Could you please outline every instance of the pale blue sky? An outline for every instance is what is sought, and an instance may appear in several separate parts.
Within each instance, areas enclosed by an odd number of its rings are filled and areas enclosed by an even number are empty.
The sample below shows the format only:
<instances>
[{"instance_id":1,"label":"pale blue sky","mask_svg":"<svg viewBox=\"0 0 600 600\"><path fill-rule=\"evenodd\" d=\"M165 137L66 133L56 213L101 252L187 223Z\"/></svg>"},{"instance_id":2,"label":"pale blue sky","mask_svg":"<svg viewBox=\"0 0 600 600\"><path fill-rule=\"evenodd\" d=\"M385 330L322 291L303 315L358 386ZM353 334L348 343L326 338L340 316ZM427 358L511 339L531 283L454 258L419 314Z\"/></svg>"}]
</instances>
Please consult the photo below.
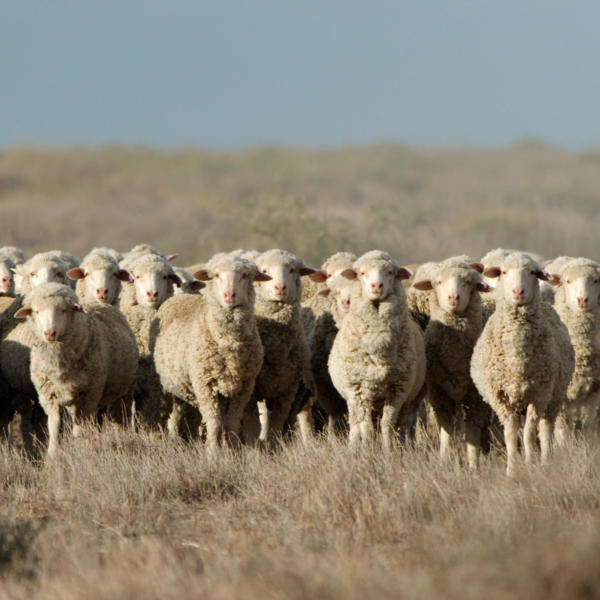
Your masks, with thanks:
<instances>
[{"instance_id":1,"label":"pale blue sky","mask_svg":"<svg viewBox=\"0 0 600 600\"><path fill-rule=\"evenodd\" d=\"M497 145L531 135L565 146L600 146L600 3L596 0L438 0L391 1L377 0L195 0L0 0L0 146L27 143L51 145L122 143L161 146L188 145L226 147L266 144L332 145L385 141L426 144Z\"/></svg>"}]
</instances>

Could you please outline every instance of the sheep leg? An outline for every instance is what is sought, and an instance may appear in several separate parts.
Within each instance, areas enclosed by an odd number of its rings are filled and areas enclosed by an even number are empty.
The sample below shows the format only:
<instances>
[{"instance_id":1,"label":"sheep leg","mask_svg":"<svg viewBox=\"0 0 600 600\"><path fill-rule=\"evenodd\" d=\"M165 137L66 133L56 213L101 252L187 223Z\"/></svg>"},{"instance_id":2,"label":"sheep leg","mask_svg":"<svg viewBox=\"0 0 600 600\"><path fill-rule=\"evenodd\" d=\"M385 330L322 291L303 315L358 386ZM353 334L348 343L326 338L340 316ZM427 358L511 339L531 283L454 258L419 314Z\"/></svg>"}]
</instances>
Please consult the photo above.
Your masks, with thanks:
<instances>
[{"instance_id":1,"label":"sheep leg","mask_svg":"<svg viewBox=\"0 0 600 600\"><path fill-rule=\"evenodd\" d=\"M401 402L392 404L388 403L383 406L382 416L380 425L382 438L382 444L384 451L389 452L392 448L394 430L394 426L396 422Z\"/></svg>"},{"instance_id":2,"label":"sheep leg","mask_svg":"<svg viewBox=\"0 0 600 600\"><path fill-rule=\"evenodd\" d=\"M259 442L263 444L267 442L270 432L270 416L271 412L268 407L266 400L259 400L257 404L260 426Z\"/></svg>"},{"instance_id":3,"label":"sheep leg","mask_svg":"<svg viewBox=\"0 0 600 600\"><path fill-rule=\"evenodd\" d=\"M43 406L48 418L48 429L49 439L47 452L49 457L51 457L55 455L58 448L58 441L61 417L60 416L60 407L56 404L52 402L49 402L43 405Z\"/></svg>"},{"instance_id":4,"label":"sheep leg","mask_svg":"<svg viewBox=\"0 0 600 600\"><path fill-rule=\"evenodd\" d=\"M351 408L349 408L349 446L353 448L357 447L360 443L361 435L360 424L357 413Z\"/></svg>"},{"instance_id":5,"label":"sheep leg","mask_svg":"<svg viewBox=\"0 0 600 600\"><path fill-rule=\"evenodd\" d=\"M313 427L311 411L311 407L310 403L306 403L302 410L298 413L297 418L297 422L303 444L307 444L313 435Z\"/></svg>"},{"instance_id":6,"label":"sheep leg","mask_svg":"<svg viewBox=\"0 0 600 600\"><path fill-rule=\"evenodd\" d=\"M518 415L514 414L510 414L503 424L505 442L507 450L507 476L512 477L515 473L516 464L518 453L518 441L519 419Z\"/></svg>"},{"instance_id":7,"label":"sheep leg","mask_svg":"<svg viewBox=\"0 0 600 600\"><path fill-rule=\"evenodd\" d=\"M69 405L67 408L72 420L72 434L74 438L79 438L82 434L82 428L84 424L93 421L93 416L96 412L96 406L79 406Z\"/></svg>"},{"instance_id":8,"label":"sheep leg","mask_svg":"<svg viewBox=\"0 0 600 600\"><path fill-rule=\"evenodd\" d=\"M561 448L565 448L568 439L569 429L567 421L567 417L564 408L559 414L556 420L555 429L555 441L557 446Z\"/></svg>"},{"instance_id":9,"label":"sheep leg","mask_svg":"<svg viewBox=\"0 0 600 600\"><path fill-rule=\"evenodd\" d=\"M230 399L228 410L225 413L223 420L227 443L232 447L239 447L240 441L241 422L244 411L249 399L249 395L243 395L243 396Z\"/></svg>"},{"instance_id":10,"label":"sheep leg","mask_svg":"<svg viewBox=\"0 0 600 600\"><path fill-rule=\"evenodd\" d=\"M448 396L440 386L432 385L428 385L427 390L427 397L434 414L439 429L440 447L440 460L445 461L449 460L450 452L451 440L454 434L456 415L456 405L453 399Z\"/></svg>"},{"instance_id":11,"label":"sheep leg","mask_svg":"<svg viewBox=\"0 0 600 600\"><path fill-rule=\"evenodd\" d=\"M550 419L545 417L540 419L539 424L539 432L541 455L541 460L542 464L547 463L550 458L552 447L552 441L553 425Z\"/></svg>"},{"instance_id":12,"label":"sheep leg","mask_svg":"<svg viewBox=\"0 0 600 600\"><path fill-rule=\"evenodd\" d=\"M296 394L294 393L287 397L279 398L273 401L269 401L271 414L270 415L270 437L271 439L282 436L283 434L285 422L290 414Z\"/></svg>"},{"instance_id":13,"label":"sheep leg","mask_svg":"<svg viewBox=\"0 0 600 600\"><path fill-rule=\"evenodd\" d=\"M219 407L216 399L211 398L211 399L201 403L201 414L206 426L206 441L207 451L209 455L216 455L220 446L223 428L223 424Z\"/></svg>"},{"instance_id":14,"label":"sheep leg","mask_svg":"<svg viewBox=\"0 0 600 600\"><path fill-rule=\"evenodd\" d=\"M481 445L481 427L477 424L467 420L465 424L465 432L467 451L467 459L469 468L474 469L478 468L479 452Z\"/></svg>"},{"instance_id":15,"label":"sheep leg","mask_svg":"<svg viewBox=\"0 0 600 600\"><path fill-rule=\"evenodd\" d=\"M177 439L179 436L180 425L182 417L183 405L181 401L176 398L172 398L172 407L167 424L167 429L168 437L172 439Z\"/></svg>"},{"instance_id":16,"label":"sheep leg","mask_svg":"<svg viewBox=\"0 0 600 600\"><path fill-rule=\"evenodd\" d=\"M529 404L527 408L526 416L523 434L523 442L525 454L525 460L527 464L533 463L536 451L536 429L537 413L533 404Z\"/></svg>"}]
</instances>

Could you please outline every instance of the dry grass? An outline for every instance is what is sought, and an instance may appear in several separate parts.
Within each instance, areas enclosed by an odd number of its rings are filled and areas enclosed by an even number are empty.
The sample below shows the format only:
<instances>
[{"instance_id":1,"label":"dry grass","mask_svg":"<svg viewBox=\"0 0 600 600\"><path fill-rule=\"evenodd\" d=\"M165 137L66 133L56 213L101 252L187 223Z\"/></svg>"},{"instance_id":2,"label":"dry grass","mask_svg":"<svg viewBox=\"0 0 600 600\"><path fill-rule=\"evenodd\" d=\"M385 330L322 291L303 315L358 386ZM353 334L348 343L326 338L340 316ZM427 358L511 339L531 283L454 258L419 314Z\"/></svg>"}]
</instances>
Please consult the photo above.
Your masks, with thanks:
<instances>
[{"instance_id":1,"label":"dry grass","mask_svg":"<svg viewBox=\"0 0 600 600\"><path fill-rule=\"evenodd\" d=\"M160 598L193 597L230 598L538 598L592 598L600 596L599 448L575 442L547 467L524 468L514 481L504 477L504 457L494 452L474 475L456 461L441 466L433 448L425 441L387 457L377 448L353 455L345 446L320 439L306 449L294 442L270 456L249 448L209 461L200 443L183 444L141 433L110 430L88 431L85 440L66 441L58 458L44 465L32 465L4 447L0 454L2 518L0 525L0 570L3 580L0 596L9 598Z\"/></svg>"},{"instance_id":2,"label":"dry grass","mask_svg":"<svg viewBox=\"0 0 600 600\"><path fill-rule=\"evenodd\" d=\"M600 229L600 152L569 152L537 143L525 143L497 150L443 150L380 146L327 150L261 148L234 152L213 152L193 150L161 151L121 148L53 150L13 149L0 153L0 215L3 243L18 245L30 252L60 247L81 255L97 244L126 250L142 239L181 256L179 265L198 263L215 252L240 247L263 249L280 246L293 250L315 265L339 249L351 249L359 254L375 247L388 250L406 264L468 252L478 257L494 246L516 247L539 252L548 257L563 254L597 256L596 232Z\"/></svg>"}]
</instances>

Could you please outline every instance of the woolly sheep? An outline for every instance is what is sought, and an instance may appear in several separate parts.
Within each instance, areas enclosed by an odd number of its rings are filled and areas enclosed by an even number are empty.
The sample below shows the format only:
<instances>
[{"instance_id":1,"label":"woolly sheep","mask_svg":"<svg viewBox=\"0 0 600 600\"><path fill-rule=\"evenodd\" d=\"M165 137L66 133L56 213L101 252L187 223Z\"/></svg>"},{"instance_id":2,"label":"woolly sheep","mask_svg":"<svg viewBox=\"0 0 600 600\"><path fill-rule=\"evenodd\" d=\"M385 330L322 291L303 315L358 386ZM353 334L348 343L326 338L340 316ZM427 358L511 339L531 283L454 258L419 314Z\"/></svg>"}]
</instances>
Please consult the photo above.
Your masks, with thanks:
<instances>
[{"instance_id":1,"label":"woolly sheep","mask_svg":"<svg viewBox=\"0 0 600 600\"><path fill-rule=\"evenodd\" d=\"M15 297L15 285L14 276L15 278L14 270L16 265L12 257L7 254L0 253L0 296L4 296Z\"/></svg>"},{"instance_id":2,"label":"woolly sheep","mask_svg":"<svg viewBox=\"0 0 600 600\"><path fill-rule=\"evenodd\" d=\"M442 458L448 458L450 439L455 434L460 418L464 419L468 462L470 467L476 467L483 433L489 423L491 415L490 407L483 402L470 376L470 365L473 348L483 329L482 306L479 292L489 291L490 287L483 283L480 272L460 259L448 258L429 270L428 278L415 281L413 285L417 290L429 291L429 311L430 319L425 332L425 341L427 361L427 397L434 410L440 433L440 454Z\"/></svg>"},{"instance_id":3,"label":"woolly sheep","mask_svg":"<svg viewBox=\"0 0 600 600\"><path fill-rule=\"evenodd\" d=\"M230 442L240 435L241 420L254 388L254 383L263 363L263 350L254 315L255 292L252 281L267 281L270 277L259 272L255 264L236 256L226 255L208 263L195 277L207 283L207 287L201 296L182 295L173 297L163 304L158 312L159 330L156 341L154 356L163 391L173 398L173 409L168 425L170 435L177 435L182 403L192 404L199 409L206 427L207 450L214 453L225 435Z\"/></svg>"},{"instance_id":4,"label":"woolly sheep","mask_svg":"<svg viewBox=\"0 0 600 600\"><path fill-rule=\"evenodd\" d=\"M345 401L339 394L331 381L327 364L332 345L338 330L336 319L342 320L342 312L349 308L351 282L339 275L345 270L351 267L356 259L356 255L346 252L338 252L327 259L321 267L320 271L309 276L308 280L314 283L314 287L318 290L306 303L302 308L303 322L310 350L312 376L315 390L315 408L319 411L323 411L327 420L329 435L345 429L347 409ZM335 281L338 285L329 286ZM318 285L320 279L323 285ZM335 289L334 293L330 294Z\"/></svg>"},{"instance_id":5,"label":"woolly sheep","mask_svg":"<svg viewBox=\"0 0 600 600\"><path fill-rule=\"evenodd\" d=\"M153 348L157 325L156 314L162 303L173 295L173 285L179 285L180 281L170 264L157 254L146 253L139 256L133 261L129 261L129 271L134 283L124 282L119 301L119 306L133 331L138 345L139 359L135 393L135 413L145 425L152 426L158 425L161 403L160 385L153 361Z\"/></svg>"},{"instance_id":6,"label":"woolly sheep","mask_svg":"<svg viewBox=\"0 0 600 600\"><path fill-rule=\"evenodd\" d=\"M126 400L131 393L134 382L138 355L134 336L123 315L113 306L95 304L84 311L71 287L56 283L45 283L38 286L27 296L21 309L15 313L15 318L25 318L34 340L31 350L31 378L38 394L39 401L47 415L49 436L48 456L56 454L60 424L60 409L65 408L73 420L73 436L79 436L82 423L87 420L93 420L99 407L111 406L121 400Z\"/></svg>"},{"instance_id":7,"label":"woolly sheep","mask_svg":"<svg viewBox=\"0 0 600 600\"><path fill-rule=\"evenodd\" d=\"M5 255L12 259L12 260L15 265L24 263L26 261L25 254L23 250L17 247L13 246L5 246L0 248L0 254Z\"/></svg>"},{"instance_id":8,"label":"woolly sheep","mask_svg":"<svg viewBox=\"0 0 600 600\"><path fill-rule=\"evenodd\" d=\"M246 409L243 422L245 440L252 442L258 437L259 442L266 443L283 434L284 426L289 417L296 418L291 413L301 380L310 382L310 365L309 352L303 328L300 309L301 289L301 277L316 272L311 268L307 267L300 258L285 250L273 249L258 256L255 262L261 272L270 276L272 280L255 283L256 297L255 310L258 329L264 350L263 366L256 380L254 393ZM296 404L294 408L299 414L298 422L302 439L306 440L310 432L309 414Z\"/></svg>"},{"instance_id":9,"label":"woolly sheep","mask_svg":"<svg viewBox=\"0 0 600 600\"><path fill-rule=\"evenodd\" d=\"M406 304L406 296L401 281L411 275L396 263L387 252L375 250L362 255L343 275L356 280L353 286L349 313L344 318L332 347L328 363L332 382L348 406L350 431L349 440L350 446L369 442L374 436L373 418L380 419L382 442L385 449L391 448L393 431L401 406L420 393L425 373L425 353L418 357L418 347L422 347L422 335L416 323L410 318Z\"/></svg>"},{"instance_id":10,"label":"woolly sheep","mask_svg":"<svg viewBox=\"0 0 600 600\"><path fill-rule=\"evenodd\" d=\"M503 426L507 453L507 475L513 475L516 467L518 433L520 426L520 416L525 415L523 438L526 462L532 462L536 445L536 422L539 418L539 433L542 462L546 462L550 455L554 422L563 402L574 369L574 354L567 330L552 306L541 300L538 280L548 280L549 276L526 253L516 252L505 257L501 263L484 271L486 277L499 277L496 296L496 309L487 322L473 352L471 363L471 376L480 394L496 413Z\"/></svg>"},{"instance_id":11,"label":"woolly sheep","mask_svg":"<svg viewBox=\"0 0 600 600\"><path fill-rule=\"evenodd\" d=\"M15 279L16 285L21 295L26 295L36 286L42 283L54 282L68 284L69 282L66 274L69 268L62 258L58 257L57 252L37 253L24 263L15 266Z\"/></svg>"},{"instance_id":12,"label":"woolly sheep","mask_svg":"<svg viewBox=\"0 0 600 600\"><path fill-rule=\"evenodd\" d=\"M598 431L598 411L600 407L600 308L598 300L600 293L600 264L587 258L577 258L563 265L558 274L554 276L553 284L557 285L554 306L560 318L567 328L575 354L575 368L567 391L566 400L559 414L556 425L556 440L559 445L564 445L568 431L573 431L576 425L581 424L584 432L588 437L595 437Z\"/></svg>"},{"instance_id":13,"label":"woolly sheep","mask_svg":"<svg viewBox=\"0 0 600 600\"><path fill-rule=\"evenodd\" d=\"M80 266L71 269L66 273L70 279L77 280L76 292L81 302L86 305L96 302L113 305L117 305L121 288L121 281L130 281L130 274L120 267L113 254L103 249L94 249L85 256Z\"/></svg>"},{"instance_id":14,"label":"woolly sheep","mask_svg":"<svg viewBox=\"0 0 600 600\"><path fill-rule=\"evenodd\" d=\"M168 263L178 256L177 254L166 255L151 245L146 243L140 243L135 246L128 252L123 255L119 265L126 270L130 270L132 263L136 261L140 257L146 255L154 255L162 258Z\"/></svg>"},{"instance_id":15,"label":"woolly sheep","mask_svg":"<svg viewBox=\"0 0 600 600\"><path fill-rule=\"evenodd\" d=\"M201 282L194 279L193 275L186 270L180 267L174 267L173 269L175 274L180 278L180 287L174 284L173 291L174 295L185 294L197 294L203 286Z\"/></svg>"},{"instance_id":16,"label":"woolly sheep","mask_svg":"<svg viewBox=\"0 0 600 600\"><path fill-rule=\"evenodd\" d=\"M554 303L555 295L554 283L553 279L559 275L563 266L572 261L575 260L575 257L567 256L563 255L547 262L543 265L544 271L554 278L548 281L540 281L540 290L542 299L552 304Z\"/></svg>"}]
</instances>

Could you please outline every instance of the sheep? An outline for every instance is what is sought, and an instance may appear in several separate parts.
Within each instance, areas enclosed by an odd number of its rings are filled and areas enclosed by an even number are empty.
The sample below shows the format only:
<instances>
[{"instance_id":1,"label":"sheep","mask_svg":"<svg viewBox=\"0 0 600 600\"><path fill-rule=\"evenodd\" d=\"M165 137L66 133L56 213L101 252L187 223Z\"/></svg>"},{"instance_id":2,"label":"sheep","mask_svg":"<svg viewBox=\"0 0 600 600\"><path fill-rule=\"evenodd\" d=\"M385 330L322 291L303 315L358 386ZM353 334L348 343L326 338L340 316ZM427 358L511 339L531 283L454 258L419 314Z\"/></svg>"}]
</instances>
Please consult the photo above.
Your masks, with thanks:
<instances>
[{"instance_id":1,"label":"sheep","mask_svg":"<svg viewBox=\"0 0 600 600\"><path fill-rule=\"evenodd\" d=\"M140 256L147 255L154 255L163 258L166 262L170 262L179 255L175 254L165 255L154 247L146 243L142 243L135 246L121 258L120 265L122 269L129 270L132 263L136 261Z\"/></svg>"},{"instance_id":2,"label":"sheep","mask_svg":"<svg viewBox=\"0 0 600 600\"><path fill-rule=\"evenodd\" d=\"M121 252L109 247L96 247L91 250L88 255L97 253L102 254L106 254L113 258L118 264L123 260L124 256Z\"/></svg>"},{"instance_id":3,"label":"sheep","mask_svg":"<svg viewBox=\"0 0 600 600\"><path fill-rule=\"evenodd\" d=\"M553 279L548 281L540 281L540 290L542 298L551 304L554 304L555 295L555 291L554 287L555 283L554 278L558 277L563 267L568 263L577 259L574 257L562 255L543 264L543 270L553 277Z\"/></svg>"},{"instance_id":4,"label":"sheep","mask_svg":"<svg viewBox=\"0 0 600 600\"><path fill-rule=\"evenodd\" d=\"M174 267L173 269L175 273L179 278L181 283L180 286L174 285L173 290L174 295L183 294L197 294L203 286L202 282L195 280L193 276L186 270L180 267Z\"/></svg>"},{"instance_id":5,"label":"sheep","mask_svg":"<svg viewBox=\"0 0 600 600\"><path fill-rule=\"evenodd\" d=\"M11 256L7 254L2 254L0 251L0 296L15 297L15 288L14 271L16 264Z\"/></svg>"},{"instance_id":6,"label":"sheep","mask_svg":"<svg viewBox=\"0 0 600 600\"><path fill-rule=\"evenodd\" d=\"M283 434L287 418L295 419L295 411L299 416L298 422L302 438L305 442L310 434L309 416L305 408L294 404L301 380L307 383L311 381L309 352L303 328L300 306L301 292L301 277L312 274L315 270L306 266L300 258L285 250L272 249L258 256L255 262L261 272L270 276L272 280L255 283L256 295L255 311L258 329L264 350L264 359L251 400L247 405L243 421L243 431L245 440L252 443L257 438L260 444L272 443L275 438Z\"/></svg>"},{"instance_id":7,"label":"sheep","mask_svg":"<svg viewBox=\"0 0 600 600\"><path fill-rule=\"evenodd\" d=\"M400 280L410 277L410 273L399 266L388 253L374 249L356 260L352 268L344 271L342 275L355 281L352 290L350 310L343 320L330 352L328 363L331 379L336 389L346 401L349 412L349 444L354 448L359 442L368 443L374 436L373 418L380 419L381 436L384 449L389 450L392 444L392 436L399 411L403 404L420 394L425 374L425 359L419 327L410 317L406 304L406 295ZM418 356L419 345L422 352Z\"/></svg>"},{"instance_id":8,"label":"sheep","mask_svg":"<svg viewBox=\"0 0 600 600\"><path fill-rule=\"evenodd\" d=\"M587 258L578 258L565 263L553 280L553 285L558 285L554 305L556 311L568 330L575 354L575 367L567 392L566 401L562 407L556 422L556 442L564 446L568 431L572 431L580 423L586 436L593 437L597 434L598 422L598 411L600 407L600 308L598 300L600 293L600 264Z\"/></svg>"},{"instance_id":9,"label":"sheep","mask_svg":"<svg viewBox=\"0 0 600 600\"><path fill-rule=\"evenodd\" d=\"M94 419L99 407L110 406L121 400L125 400L132 392L138 356L136 343L133 334L121 312L112 306L96 304L84 310L73 290L68 286L56 283L45 283L36 287L25 299L23 306L15 314L15 319L24 318L34 340L31 349L31 378L37 392L40 403L47 415L49 436L48 455L53 457L57 450L61 416L60 409L65 408L72 417L74 438L80 436L82 422Z\"/></svg>"},{"instance_id":10,"label":"sheep","mask_svg":"<svg viewBox=\"0 0 600 600\"><path fill-rule=\"evenodd\" d=\"M440 456L444 459L448 458L450 439L455 433L460 418L464 419L468 463L471 468L476 468L483 432L489 423L491 416L491 410L478 393L470 376L470 365L473 348L483 329L482 303L478 292L488 292L491 288L483 283L479 270L458 258L447 259L429 270L428 278L416 280L413 285L417 290L427 291L434 290L429 295L429 311L430 319L425 332L425 342L427 361L427 397L434 411L440 434Z\"/></svg>"},{"instance_id":11,"label":"sheep","mask_svg":"<svg viewBox=\"0 0 600 600\"><path fill-rule=\"evenodd\" d=\"M309 276L308 281L331 283L336 281L338 285L324 287L319 291L313 290L313 295L302 308L303 324L310 351L312 376L315 394L315 409L324 411L328 425L329 435L344 431L347 411L346 403L332 384L327 365L329 354L338 329L336 318L341 322L343 311L349 308L349 280L340 277L340 273L351 267L356 259L356 255L346 252L338 252L330 257L323 263L321 270ZM329 296L333 288L336 292ZM344 299L340 302L342 295Z\"/></svg>"},{"instance_id":12,"label":"sheep","mask_svg":"<svg viewBox=\"0 0 600 600\"><path fill-rule=\"evenodd\" d=\"M128 272L120 268L113 254L103 249L94 249L85 256L80 266L71 269L66 273L70 280L77 280L76 292L81 302L85 305L97 302L116 306L118 302L122 281L132 282L131 277Z\"/></svg>"},{"instance_id":13,"label":"sheep","mask_svg":"<svg viewBox=\"0 0 600 600\"><path fill-rule=\"evenodd\" d=\"M173 399L173 407L168 424L169 435L177 435L182 404L189 403L198 408L206 427L207 450L214 454L225 436L230 443L240 437L241 420L254 388L254 384L263 362L263 350L254 315L255 292L252 281L268 281L269 276L259 272L255 264L234 255L224 255L211 261L195 274L196 279L206 282L206 288L201 296L179 295L167 300L159 309L157 315L159 325L154 354L155 363L163 391Z\"/></svg>"},{"instance_id":14,"label":"sheep","mask_svg":"<svg viewBox=\"0 0 600 600\"><path fill-rule=\"evenodd\" d=\"M15 265L24 263L26 261L25 254L23 250L17 247L13 246L5 246L0 248L0 254L10 257Z\"/></svg>"},{"instance_id":15,"label":"sheep","mask_svg":"<svg viewBox=\"0 0 600 600\"><path fill-rule=\"evenodd\" d=\"M19 294L23 296L27 294L36 286L42 283L53 282L68 284L69 282L66 274L69 267L55 252L37 253L24 263L15 266L15 284Z\"/></svg>"},{"instance_id":16,"label":"sheep","mask_svg":"<svg viewBox=\"0 0 600 600\"><path fill-rule=\"evenodd\" d=\"M180 285L180 280L169 263L158 254L149 253L140 255L134 260L128 260L129 270L133 283L125 282L119 300L119 306L134 333L138 345L139 360L134 397L134 414L141 419L144 424L152 427L158 425L161 403L160 383L153 361L153 347L157 328L156 315L162 303L173 295L173 285Z\"/></svg>"},{"instance_id":17,"label":"sheep","mask_svg":"<svg viewBox=\"0 0 600 600\"><path fill-rule=\"evenodd\" d=\"M541 299L538 282L550 278L531 257L524 253L514 252L505 257L501 263L484 271L484 277L500 278L496 290L496 309L487 322L473 352L471 363L471 376L479 393L495 412L503 426L507 453L507 475L512 476L515 472L518 449L517 444L521 416L526 415L523 436L526 463L532 463L536 444L536 422L539 418L539 433L542 463L550 458L554 422L564 400L574 366L574 353L567 330L552 306Z\"/></svg>"}]
</instances>

